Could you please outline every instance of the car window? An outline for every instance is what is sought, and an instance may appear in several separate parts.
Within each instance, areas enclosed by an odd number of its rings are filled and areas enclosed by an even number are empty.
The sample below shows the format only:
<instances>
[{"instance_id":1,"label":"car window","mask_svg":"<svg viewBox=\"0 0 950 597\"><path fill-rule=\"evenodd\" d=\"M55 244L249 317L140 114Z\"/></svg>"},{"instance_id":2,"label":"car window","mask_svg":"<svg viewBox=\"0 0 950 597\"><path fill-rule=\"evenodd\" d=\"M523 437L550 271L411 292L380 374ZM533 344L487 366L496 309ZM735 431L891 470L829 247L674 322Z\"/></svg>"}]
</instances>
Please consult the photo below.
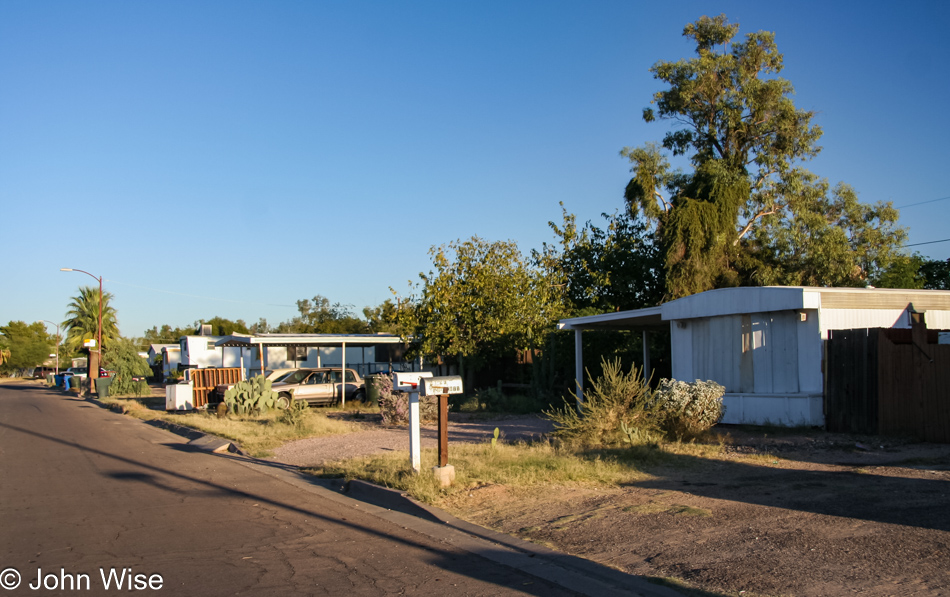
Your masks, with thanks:
<instances>
[{"instance_id":1,"label":"car window","mask_svg":"<svg viewBox=\"0 0 950 597\"><path fill-rule=\"evenodd\" d=\"M292 372L285 378L280 381L292 384L297 383L301 383L307 376L311 372L307 370L297 370Z\"/></svg>"},{"instance_id":2,"label":"car window","mask_svg":"<svg viewBox=\"0 0 950 597\"><path fill-rule=\"evenodd\" d=\"M325 383L325 373L321 372L316 372L308 378L307 383L310 384L316 384Z\"/></svg>"},{"instance_id":3,"label":"car window","mask_svg":"<svg viewBox=\"0 0 950 597\"><path fill-rule=\"evenodd\" d=\"M284 382L291 376L296 372L292 371L290 372L286 372L282 374L279 375L272 380L272 383Z\"/></svg>"},{"instance_id":4,"label":"car window","mask_svg":"<svg viewBox=\"0 0 950 597\"><path fill-rule=\"evenodd\" d=\"M356 382L356 377L353 371L346 371L346 377L345 375L346 382Z\"/></svg>"},{"instance_id":5,"label":"car window","mask_svg":"<svg viewBox=\"0 0 950 597\"><path fill-rule=\"evenodd\" d=\"M338 371L331 371L330 373L329 371L330 382L333 383L338 383L340 380L340 372Z\"/></svg>"}]
</instances>

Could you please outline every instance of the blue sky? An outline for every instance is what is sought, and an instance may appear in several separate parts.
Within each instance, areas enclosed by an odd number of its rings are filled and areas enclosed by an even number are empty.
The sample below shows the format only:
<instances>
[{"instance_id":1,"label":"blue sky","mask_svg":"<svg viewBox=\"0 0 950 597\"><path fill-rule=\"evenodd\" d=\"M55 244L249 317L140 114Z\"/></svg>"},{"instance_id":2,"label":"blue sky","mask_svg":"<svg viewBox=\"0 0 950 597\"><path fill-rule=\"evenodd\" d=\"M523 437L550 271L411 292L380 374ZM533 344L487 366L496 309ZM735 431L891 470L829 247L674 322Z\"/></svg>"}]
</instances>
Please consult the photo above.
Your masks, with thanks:
<instances>
[{"instance_id":1,"label":"blue sky","mask_svg":"<svg viewBox=\"0 0 950 597\"><path fill-rule=\"evenodd\" d=\"M355 308L377 305L430 267L428 248L474 234L490 240L516 240L524 253L553 240L547 221L561 221L560 201L583 222L620 208L629 171L619 149L663 138L665 123L644 124L639 115L659 86L647 70L654 62L691 56L693 47L680 35L686 22L723 12L745 32L774 30L798 107L816 111L824 152L807 166L821 176L853 185L864 202L893 201L914 244L950 238L950 191L946 184L950 112L941 108L950 94L950 40L943 31L950 14L947 2L673 2L331 2L327 1L223 2L57 2L4 0L0 5L0 213L4 253L0 321L61 321L78 286L95 280L58 269L72 266L104 277L125 336L137 336L156 324L184 325L214 316L275 323L296 315L295 301L319 294ZM950 242L912 247L929 258L950 258Z\"/></svg>"}]
</instances>

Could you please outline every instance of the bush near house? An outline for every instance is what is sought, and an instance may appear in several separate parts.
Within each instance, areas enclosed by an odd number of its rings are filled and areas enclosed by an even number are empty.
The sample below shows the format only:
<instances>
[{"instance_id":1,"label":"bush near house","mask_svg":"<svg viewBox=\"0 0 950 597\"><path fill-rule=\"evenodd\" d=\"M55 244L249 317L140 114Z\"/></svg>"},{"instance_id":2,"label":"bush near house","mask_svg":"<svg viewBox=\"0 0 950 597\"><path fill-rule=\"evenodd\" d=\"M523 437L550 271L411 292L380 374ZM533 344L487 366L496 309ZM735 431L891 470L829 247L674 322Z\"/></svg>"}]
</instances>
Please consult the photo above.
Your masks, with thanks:
<instances>
[{"instance_id":1,"label":"bush near house","mask_svg":"<svg viewBox=\"0 0 950 597\"><path fill-rule=\"evenodd\" d=\"M584 393L584 401L578 408L574 403L566 402L563 408L544 412L555 425L554 436L570 444L592 447L653 443L664 435L671 440L679 441L693 439L708 431L721 419L725 409L721 401L726 388L713 381L698 381L690 383L669 379L662 379L654 393L634 365L629 372L623 372L619 359L602 362L603 374L592 381L590 389Z\"/></svg>"},{"instance_id":2,"label":"bush near house","mask_svg":"<svg viewBox=\"0 0 950 597\"><path fill-rule=\"evenodd\" d=\"M670 438L679 441L694 439L707 431L720 421L725 412L725 407L721 401L726 389L714 381L696 381L691 383L672 379L662 379L654 395L657 406L657 417L659 425Z\"/></svg>"},{"instance_id":3,"label":"bush near house","mask_svg":"<svg viewBox=\"0 0 950 597\"><path fill-rule=\"evenodd\" d=\"M147 396L151 393L146 379L152 372L146 360L139 356L137 346L131 340L124 338L115 338L104 352L104 358L110 369L114 371L113 379L109 387L109 396Z\"/></svg>"},{"instance_id":4,"label":"bush near house","mask_svg":"<svg viewBox=\"0 0 950 597\"><path fill-rule=\"evenodd\" d=\"M602 361L603 375L591 382L590 387L583 395L584 402L579 408L567 400L562 408L543 412L555 425L554 436L569 443L584 446L610 446L622 443L629 429L635 429L649 437L656 431L656 405L649 387L636 367L632 366L629 372L623 372L619 359Z\"/></svg>"}]
</instances>

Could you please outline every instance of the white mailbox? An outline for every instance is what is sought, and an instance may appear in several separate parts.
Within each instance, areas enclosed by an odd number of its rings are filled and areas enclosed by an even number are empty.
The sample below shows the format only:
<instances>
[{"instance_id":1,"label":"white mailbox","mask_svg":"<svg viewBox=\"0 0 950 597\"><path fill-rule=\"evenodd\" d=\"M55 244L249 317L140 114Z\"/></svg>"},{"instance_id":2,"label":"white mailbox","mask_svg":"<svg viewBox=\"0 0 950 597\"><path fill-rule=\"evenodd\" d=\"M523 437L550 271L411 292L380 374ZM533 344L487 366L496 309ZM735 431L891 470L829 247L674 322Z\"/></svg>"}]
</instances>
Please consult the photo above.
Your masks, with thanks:
<instances>
[{"instance_id":1,"label":"white mailbox","mask_svg":"<svg viewBox=\"0 0 950 597\"><path fill-rule=\"evenodd\" d=\"M420 379L425 378L432 378L432 372L393 372L393 391L408 392L418 392Z\"/></svg>"},{"instance_id":2,"label":"white mailbox","mask_svg":"<svg viewBox=\"0 0 950 597\"><path fill-rule=\"evenodd\" d=\"M462 378L459 376L444 376L440 377L428 377L420 379L420 395L424 396L448 394L461 394L463 391Z\"/></svg>"}]
</instances>

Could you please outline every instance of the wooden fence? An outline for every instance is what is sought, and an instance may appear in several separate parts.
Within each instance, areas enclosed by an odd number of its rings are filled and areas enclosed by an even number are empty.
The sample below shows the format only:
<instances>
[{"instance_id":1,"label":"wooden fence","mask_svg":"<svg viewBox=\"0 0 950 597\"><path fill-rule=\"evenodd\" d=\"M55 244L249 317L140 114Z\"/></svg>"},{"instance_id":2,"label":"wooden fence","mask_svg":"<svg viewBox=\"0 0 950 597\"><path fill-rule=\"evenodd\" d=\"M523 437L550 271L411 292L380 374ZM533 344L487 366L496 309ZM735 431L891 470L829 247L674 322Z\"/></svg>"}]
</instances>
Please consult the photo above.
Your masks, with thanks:
<instances>
[{"instance_id":1,"label":"wooden fence","mask_svg":"<svg viewBox=\"0 0 950 597\"><path fill-rule=\"evenodd\" d=\"M950 443L950 345L938 344L938 330L926 330L923 321L914 323L912 329L873 328L867 329L833 330L826 345L825 358L825 407L826 425L828 431L910 436L926 441Z\"/></svg>"},{"instance_id":2,"label":"wooden fence","mask_svg":"<svg viewBox=\"0 0 950 597\"><path fill-rule=\"evenodd\" d=\"M199 408L208 404L209 400L209 394L214 391L215 387L219 384L232 384L240 381L243 377L241 368L209 368L205 369L193 369L187 370L190 374L193 385L193 399L195 408Z\"/></svg>"}]
</instances>

